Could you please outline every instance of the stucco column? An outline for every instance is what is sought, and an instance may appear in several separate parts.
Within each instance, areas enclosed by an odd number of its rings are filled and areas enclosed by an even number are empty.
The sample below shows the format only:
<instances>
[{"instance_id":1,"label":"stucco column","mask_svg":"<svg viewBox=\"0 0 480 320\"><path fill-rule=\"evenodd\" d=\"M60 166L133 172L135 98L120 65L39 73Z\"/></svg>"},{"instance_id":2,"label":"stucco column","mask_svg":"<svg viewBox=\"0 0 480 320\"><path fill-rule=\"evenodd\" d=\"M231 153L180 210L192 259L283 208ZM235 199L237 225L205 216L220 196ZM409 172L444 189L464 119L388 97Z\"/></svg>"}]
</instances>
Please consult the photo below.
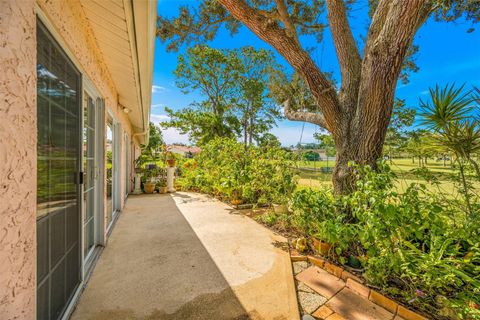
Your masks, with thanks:
<instances>
[{"instance_id":1,"label":"stucco column","mask_svg":"<svg viewBox=\"0 0 480 320\"><path fill-rule=\"evenodd\" d=\"M37 135L36 118L36 20L34 10L35 1L31 0L14 1L10 0L0 0L0 145L0 319L36 319L36 277L36 169L37 165L36 150Z\"/></svg>"},{"instance_id":2,"label":"stucco column","mask_svg":"<svg viewBox=\"0 0 480 320\"><path fill-rule=\"evenodd\" d=\"M174 167L167 167L167 191L170 192L175 192L176 190L174 186L175 170L177 169Z\"/></svg>"}]
</instances>

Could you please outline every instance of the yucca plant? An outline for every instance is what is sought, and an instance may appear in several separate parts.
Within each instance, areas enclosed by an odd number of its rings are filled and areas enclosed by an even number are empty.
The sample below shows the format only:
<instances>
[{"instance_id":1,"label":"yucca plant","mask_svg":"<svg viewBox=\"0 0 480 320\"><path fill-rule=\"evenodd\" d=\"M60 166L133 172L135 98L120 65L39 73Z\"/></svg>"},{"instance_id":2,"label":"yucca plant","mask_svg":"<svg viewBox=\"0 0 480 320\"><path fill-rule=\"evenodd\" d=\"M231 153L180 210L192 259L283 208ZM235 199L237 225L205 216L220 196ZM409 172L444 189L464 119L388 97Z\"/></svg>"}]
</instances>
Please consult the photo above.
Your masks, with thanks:
<instances>
[{"instance_id":1,"label":"yucca plant","mask_svg":"<svg viewBox=\"0 0 480 320\"><path fill-rule=\"evenodd\" d=\"M480 153L480 127L478 119L475 118L474 112L480 100L480 91L476 88L472 91L466 91L463 85L457 88L454 83L453 85L446 85L443 89L438 86L430 89L430 101L420 101L422 124L435 133L436 144L451 151L455 156L455 160L459 167L460 175L467 209L471 218L475 215L471 202L471 187L468 183L465 174L466 165L469 164L475 169L477 179L480 179L480 168L478 164L474 159L474 155Z\"/></svg>"},{"instance_id":2,"label":"yucca plant","mask_svg":"<svg viewBox=\"0 0 480 320\"><path fill-rule=\"evenodd\" d=\"M466 119L473 109L473 96L468 92L464 92L464 84L456 89L454 84L440 88L437 84L435 88L429 88L431 102L420 99L420 106L422 110L421 116L422 118L421 124L425 126L432 131L439 132L447 131L452 124L460 122Z\"/></svg>"}]
</instances>

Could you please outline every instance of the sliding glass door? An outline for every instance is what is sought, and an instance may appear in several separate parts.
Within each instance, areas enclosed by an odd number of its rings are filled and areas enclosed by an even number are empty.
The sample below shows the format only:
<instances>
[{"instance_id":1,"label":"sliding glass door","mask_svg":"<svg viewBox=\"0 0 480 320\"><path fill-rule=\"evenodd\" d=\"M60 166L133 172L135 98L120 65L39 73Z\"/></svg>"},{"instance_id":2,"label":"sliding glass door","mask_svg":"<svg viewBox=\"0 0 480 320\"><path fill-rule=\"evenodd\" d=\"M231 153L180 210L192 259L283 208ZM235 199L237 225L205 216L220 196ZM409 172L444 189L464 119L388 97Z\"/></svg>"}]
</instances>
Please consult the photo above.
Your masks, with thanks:
<instances>
[{"instance_id":1,"label":"sliding glass door","mask_svg":"<svg viewBox=\"0 0 480 320\"><path fill-rule=\"evenodd\" d=\"M115 160L115 151L114 146L116 142L115 139L113 119L110 117L108 117L106 125L106 179L107 197L106 216L107 228L110 227L113 220L114 206L115 201L114 196L115 190L115 168L116 164L114 160Z\"/></svg>"},{"instance_id":2,"label":"sliding glass door","mask_svg":"<svg viewBox=\"0 0 480 320\"><path fill-rule=\"evenodd\" d=\"M107 197L107 210L106 214L107 218L107 230L109 230L115 218L117 212L120 208L120 178L119 174L120 170L120 148L119 144L121 140L120 128L111 115L108 115L106 123L106 175Z\"/></svg>"},{"instance_id":3,"label":"sliding glass door","mask_svg":"<svg viewBox=\"0 0 480 320\"><path fill-rule=\"evenodd\" d=\"M131 151L130 140L127 133L128 132L124 132L124 150L125 172L125 181L124 185L125 199L125 201L131 189L131 165L130 161L131 157Z\"/></svg>"},{"instance_id":4,"label":"sliding glass door","mask_svg":"<svg viewBox=\"0 0 480 320\"><path fill-rule=\"evenodd\" d=\"M83 177L80 173L80 143L81 99L81 77L79 72L43 25L37 23L37 132L38 136L37 153L37 319L59 319L63 315L81 280L80 229L80 193L79 186Z\"/></svg>"}]
</instances>

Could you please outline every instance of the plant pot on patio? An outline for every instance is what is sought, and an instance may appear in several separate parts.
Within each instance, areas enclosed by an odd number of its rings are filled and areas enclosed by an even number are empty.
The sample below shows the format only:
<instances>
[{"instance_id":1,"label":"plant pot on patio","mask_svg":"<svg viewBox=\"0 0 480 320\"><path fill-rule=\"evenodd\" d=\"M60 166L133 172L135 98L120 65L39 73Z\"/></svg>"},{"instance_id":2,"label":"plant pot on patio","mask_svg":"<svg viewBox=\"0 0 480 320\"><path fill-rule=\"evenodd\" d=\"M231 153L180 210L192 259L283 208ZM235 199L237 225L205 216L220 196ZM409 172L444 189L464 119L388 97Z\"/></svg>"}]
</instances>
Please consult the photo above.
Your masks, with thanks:
<instances>
[{"instance_id":1,"label":"plant pot on patio","mask_svg":"<svg viewBox=\"0 0 480 320\"><path fill-rule=\"evenodd\" d=\"M273 207L274 213L279 214L289 213L288 212L288 210L287 205L283 204L274 204L272 205Z\"/></svg>"},{"instance_id":2,"label":"plant pot on patio","mask_svg":"<svg viewBox=\"0 0 480 320\"><path fill-rule=\"evenodd\" d=\"M150 182L146 182L144 185L144 189L145 193L149 194L153 194L153 193L155 189L155 183Z\"/></svg>"},{"instance_id":3,"label":"plant pot on patio","mask_svg":"<svg viewBox=\"0 0 480 320\"><path fill-rule=\"evenodd\" d=\"M235 206L237 206L243 204L243 200L241 199L233 199L232 201L231 199L231 204Z\"/></svg>"},{"instance_id":4,"label":"plant pot on patio","mask_svg":"<svg viewBox=\"0 0 480 320\"><path fill-rule=\"evenodd\" d=\"M166 186L163 186L159 187L159 192L160 194L164 194L168 192L168 190Z\"/></svg>"},{"instance_id":5,"label":"plant pot on patio","mask_svg":"<svg viewBox=\"0 0 480 320\"><path fill-rule=\"evenodd\" d=\"M313 247L314 251L318 252L319 254L324 256L328 255L332 246L332 245L326 242L324 242L315 238L312 238Z\"/></svg>"}]
</instances>

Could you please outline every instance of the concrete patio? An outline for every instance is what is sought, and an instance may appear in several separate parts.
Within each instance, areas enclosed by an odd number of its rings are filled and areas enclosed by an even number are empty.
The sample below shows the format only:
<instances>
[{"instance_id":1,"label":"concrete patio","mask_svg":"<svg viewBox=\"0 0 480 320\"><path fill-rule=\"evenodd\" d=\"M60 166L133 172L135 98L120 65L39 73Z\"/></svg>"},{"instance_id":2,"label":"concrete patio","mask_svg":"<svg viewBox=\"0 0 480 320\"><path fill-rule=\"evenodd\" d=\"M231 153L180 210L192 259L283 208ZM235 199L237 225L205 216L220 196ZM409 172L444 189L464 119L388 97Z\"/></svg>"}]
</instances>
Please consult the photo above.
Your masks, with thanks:
<instances>
[{"instance_id":1,"label":"concrete patio","mask_svg":"<svg viewBox=\"0 0 480 320\"><path fill-rule=\"evenodd\" d=\"M130 196L124 209L97 264L72 317L76 320L129 319L258 319L294 320L299 318L297 302L289 254L285 247L285 239L275 234L248 218L237 214L229 206L203 195L183 192L169 195L152 195Z\"/></svg>"}]
</instances>

